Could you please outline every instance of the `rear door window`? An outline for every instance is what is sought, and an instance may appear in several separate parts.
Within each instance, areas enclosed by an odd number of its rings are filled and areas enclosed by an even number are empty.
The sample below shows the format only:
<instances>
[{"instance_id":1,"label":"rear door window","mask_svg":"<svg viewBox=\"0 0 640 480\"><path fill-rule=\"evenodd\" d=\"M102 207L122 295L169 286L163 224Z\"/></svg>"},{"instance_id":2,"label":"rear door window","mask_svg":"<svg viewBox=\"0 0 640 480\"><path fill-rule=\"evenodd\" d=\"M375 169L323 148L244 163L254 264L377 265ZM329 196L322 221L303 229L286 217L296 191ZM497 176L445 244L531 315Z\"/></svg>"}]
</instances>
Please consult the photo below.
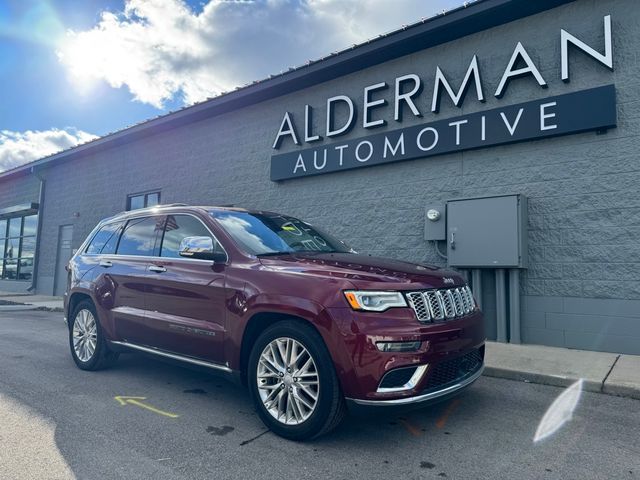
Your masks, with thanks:
<instances>
[{"instance_id":1,"label":"rear door window","mask_svg":"<svg viewBox=\"0 0 640 480\"><path fill-rule=\"evenodd\" d=\"M164 217L159 216L157 217L147 217L132 219L128 221L121 236L117 249L117 255L158 256L156 245L161 234L164 222Z\"/></svg>"},{"instance_id":2,"label":"rear door window","mask_svg":"<svg viewBox=\"0 0 640 480\"><path fill-rule=\"evenodd\" d=\"M118 241L124 222L117 222L103 226L95 235L87 247L84 253L91 254L113 254L115 253Z\"/></svg>"}]
</instances>

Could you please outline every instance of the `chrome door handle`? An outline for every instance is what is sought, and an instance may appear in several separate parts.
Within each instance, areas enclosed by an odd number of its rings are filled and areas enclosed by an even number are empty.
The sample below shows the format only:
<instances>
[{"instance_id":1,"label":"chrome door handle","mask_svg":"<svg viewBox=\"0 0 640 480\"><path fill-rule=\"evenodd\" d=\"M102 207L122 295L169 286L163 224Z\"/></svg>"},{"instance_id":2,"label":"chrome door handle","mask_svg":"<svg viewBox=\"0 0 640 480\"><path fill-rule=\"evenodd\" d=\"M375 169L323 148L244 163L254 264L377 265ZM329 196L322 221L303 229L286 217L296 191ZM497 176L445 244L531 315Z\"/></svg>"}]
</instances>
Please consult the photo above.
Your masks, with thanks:
<instances>
[{"instance_id":1,"label":"chrome door handle","mask_svg":"<svg viewBox=\"0 0 640 480\"><path fill-rule=\"evenodd\" d=\"M113 264L111 261L107 260L101 260L99 263L100 266L105 268L109 268L113 266Z\"/></svg>"},{"instance_id":2,"label":"chrome door handle","mask_svg":"<svg viewBox=\"0 0 640 480\"><path fill-rule=\"evenodd\" d=\"M150 265L148 268L148 270L153 272L160 273L166 272L166 268L164 266Z\"/></svg>"}]
</instances>

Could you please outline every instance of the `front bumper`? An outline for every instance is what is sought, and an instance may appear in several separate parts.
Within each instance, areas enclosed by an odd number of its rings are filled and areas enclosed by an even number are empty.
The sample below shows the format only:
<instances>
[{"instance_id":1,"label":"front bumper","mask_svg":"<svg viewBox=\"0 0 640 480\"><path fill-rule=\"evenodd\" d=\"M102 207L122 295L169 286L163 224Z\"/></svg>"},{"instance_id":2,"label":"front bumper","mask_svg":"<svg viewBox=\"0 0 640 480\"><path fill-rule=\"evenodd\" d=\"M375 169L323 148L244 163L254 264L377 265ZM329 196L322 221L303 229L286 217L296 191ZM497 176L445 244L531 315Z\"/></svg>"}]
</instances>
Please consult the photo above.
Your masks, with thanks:
<instances>
[{"instance_id":1,"label":"front bumper","mask_svg":"<svg viewBox=\"0 0 640 480\"><path fill-rule=\"evenodd\" d=\"M398 308L379 313L354 312L349 309L332 309L328 312L337 328L333 333L330 348L344 395L350 404L365 406L396 406L421 404L457 393L473 383L481 374L484 367L484 321L481 313L477 310L465 316L439 323L419 323L411 309ZM426 366L425 375L406 383L407 388L393 389L382 388L386 373L405 370L412 372ZM416 351L398 352L382 352L377 347L378 342L419 342L419 347Z\"/></svg>"},{"instance_id":2,"label":"front bumper","mask_svg":"<svg viewBox=\"0 0 640 480\"><path fill-rule=\"evenodd\" d=\"M460 392L473 383L482 375L484 368L484 362L472 373L450 384L432 389L414 396L395 399L379 400L373 400L346 398L347 402L352 403L358 406L371 407L391 407L414 406L440 401Z\"/></svg>"}]
</instances>

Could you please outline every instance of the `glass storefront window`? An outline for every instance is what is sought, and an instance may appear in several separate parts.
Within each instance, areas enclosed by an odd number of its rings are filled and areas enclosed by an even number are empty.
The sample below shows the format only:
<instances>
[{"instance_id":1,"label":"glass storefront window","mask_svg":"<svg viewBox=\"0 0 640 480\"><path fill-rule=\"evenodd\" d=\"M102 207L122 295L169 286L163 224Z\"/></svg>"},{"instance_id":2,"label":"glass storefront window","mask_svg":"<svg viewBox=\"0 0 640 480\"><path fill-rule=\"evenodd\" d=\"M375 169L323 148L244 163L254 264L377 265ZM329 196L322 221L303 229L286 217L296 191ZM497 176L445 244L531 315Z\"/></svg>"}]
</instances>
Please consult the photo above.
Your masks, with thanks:
<instances>
[{"instance_id":1,"label":"glass storefront window","mask_svg":"<svg viewBox=\"0 0 640 480\"><path fill-rule=\"evenodd\" d=\"M11 237L19 237L21 234L21 229L22 217L15 217L10 219L9 220L9 225L8 236Z\"/></svg>"},{"instance_id":2,"label":"glass storefront window","mask_svg":"<svg viewBox=\"0 0 640 480\"><path fill-rule=\"evenodd\" d=\"M0 220L0 278L12 280L32 280L35 251L38 215L35 215L31 215Z\"/></svg>"}]
</instances>

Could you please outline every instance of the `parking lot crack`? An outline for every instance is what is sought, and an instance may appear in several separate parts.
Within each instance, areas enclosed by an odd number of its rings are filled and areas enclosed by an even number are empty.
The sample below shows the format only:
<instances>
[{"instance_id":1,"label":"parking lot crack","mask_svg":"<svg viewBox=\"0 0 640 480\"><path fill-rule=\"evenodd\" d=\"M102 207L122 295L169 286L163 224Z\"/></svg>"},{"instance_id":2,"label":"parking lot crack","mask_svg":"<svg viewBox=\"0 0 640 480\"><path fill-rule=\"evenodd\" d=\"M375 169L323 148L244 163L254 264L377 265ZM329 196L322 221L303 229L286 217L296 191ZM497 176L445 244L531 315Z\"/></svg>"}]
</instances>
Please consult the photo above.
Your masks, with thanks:
<instances>
[{"instance_id":1,"label":"parking lot crack","mask_svg":"<svg viewBox=\"0 0 640 480\"><path fill-rule=\"evenodd\" d=\"M602 381L600 391L603 392L604 390L604 386L607 380L621 356L622 355L617 355L614 361L609 370Z\"/></svg>"}]
</instances>

